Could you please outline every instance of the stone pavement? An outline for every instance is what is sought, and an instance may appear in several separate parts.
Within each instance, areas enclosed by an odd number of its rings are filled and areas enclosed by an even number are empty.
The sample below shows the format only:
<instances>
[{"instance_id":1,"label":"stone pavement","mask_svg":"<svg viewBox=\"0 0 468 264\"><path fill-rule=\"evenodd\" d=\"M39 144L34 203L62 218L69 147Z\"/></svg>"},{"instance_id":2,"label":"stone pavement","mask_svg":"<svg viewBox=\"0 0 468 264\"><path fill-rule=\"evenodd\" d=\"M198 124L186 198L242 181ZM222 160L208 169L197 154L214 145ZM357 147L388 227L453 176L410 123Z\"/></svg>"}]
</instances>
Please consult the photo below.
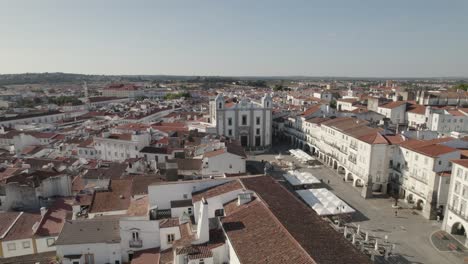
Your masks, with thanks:
<instances>
[{"instance_id":1,"label":"stone pavement","mask_svg":"<svg viewBox=\"0 0 468 264\"><path fill-rule=\"evenodd\" d=\"M431 235L431 241L434 246L440 251L459 251L459 252L467 250L465 246L464 246L457 240L451 235L444 231L440 230L435 232Z\"/></svg>"},{"instance_id":2,"label":"stone pavement","mask_svg":"<svg viewBox=\"0 0 468 264\"><path fill-rule=\"evenodd\" d=\"M383 198L363 199L360 195L359 191L349 183L343 182L342 177L327 167L323 167L314 169L303 167L300 168L301 171L308 171L318 178L323 180L323 185L351 206L357 211L352 217L352 222L361 226L361 230L368 231L371 236L383 238L387 236L390 243L395 243L394 255L386 262L381 259L376 259L376 263L425 263L444 264L468 263L463 261L468 254L462 251L450 251L442 252L436 249L431 240L431 235L435 232L441 229L441 224L436 221L427 220L420 216L417 211L410 209L400 209L395 217L395 210L392 206L395 200L388 198ZM269 161L273 161L278 152L274 153L258 155L249 157L249 162L251 167L257 167L258 170L263 172L261 160ZM268 174L279 180L283 180L281 171L274 171ZM283 149L282 154L284 159L298 163L294 158L286 154Z\"/></svg>"}]
</instances>

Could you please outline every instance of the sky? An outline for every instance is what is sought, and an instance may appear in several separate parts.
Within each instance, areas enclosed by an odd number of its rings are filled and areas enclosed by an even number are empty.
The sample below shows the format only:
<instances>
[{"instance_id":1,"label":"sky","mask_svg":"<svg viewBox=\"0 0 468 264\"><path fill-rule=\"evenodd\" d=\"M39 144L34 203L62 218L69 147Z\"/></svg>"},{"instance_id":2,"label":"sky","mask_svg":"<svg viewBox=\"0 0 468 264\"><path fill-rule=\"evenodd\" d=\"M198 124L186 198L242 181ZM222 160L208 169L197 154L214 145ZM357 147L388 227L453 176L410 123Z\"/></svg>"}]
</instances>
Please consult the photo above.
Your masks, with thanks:
<instances>
[{"instance_id":1,"label":"sky","mask_svg":"<svg viewBox=\"0 0 468 264\"><path fill-rule=\"evenodd\" d=\"M147 74L233 76L330 76L363 77L468 77L468 0L322 0L286 1L240 0L192 0L180 1L134 0L130 1L116 0L0 0L0 74L32 72L62 72L92 74Z\"/></svg>"}]
</instances>

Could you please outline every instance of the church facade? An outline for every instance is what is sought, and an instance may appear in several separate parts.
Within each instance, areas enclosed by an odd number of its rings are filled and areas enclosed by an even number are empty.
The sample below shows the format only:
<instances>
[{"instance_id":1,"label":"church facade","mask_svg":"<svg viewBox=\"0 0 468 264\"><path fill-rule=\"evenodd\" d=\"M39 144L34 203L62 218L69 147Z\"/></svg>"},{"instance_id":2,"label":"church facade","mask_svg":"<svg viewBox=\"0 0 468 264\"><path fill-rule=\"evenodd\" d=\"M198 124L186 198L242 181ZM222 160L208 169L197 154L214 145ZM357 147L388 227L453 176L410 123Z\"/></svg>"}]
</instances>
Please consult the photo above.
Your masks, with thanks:
<instances>
[{"instance_id":1,"label":"church facade","mask_svg":"<svg viewBox=\"0 0 468 264\"><path fill-rule=\"evenodd\" d=\"M232 102L226 103L223 94L218 94L215 99L210 101L210 121L216 128L217 135L222 135L234 139L239 140L242 146L253 148L270 148L272 140L272 99L270 95L266 94L259 103L244 98L238 102Z\"/></svg>"}]
</instances>

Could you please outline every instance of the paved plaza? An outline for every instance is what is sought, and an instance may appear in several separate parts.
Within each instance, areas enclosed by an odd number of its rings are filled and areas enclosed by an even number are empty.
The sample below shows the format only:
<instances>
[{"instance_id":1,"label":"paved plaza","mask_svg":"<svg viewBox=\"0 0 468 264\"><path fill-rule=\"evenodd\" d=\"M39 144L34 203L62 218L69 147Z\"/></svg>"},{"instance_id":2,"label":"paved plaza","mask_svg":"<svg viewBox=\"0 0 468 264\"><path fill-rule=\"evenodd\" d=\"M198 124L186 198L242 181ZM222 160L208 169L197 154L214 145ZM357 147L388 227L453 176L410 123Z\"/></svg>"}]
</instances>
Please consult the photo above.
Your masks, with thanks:
<instances>
[{"instance_id":1,"label":"paved plaza","mask_svg":"<svg viewBox=\"0 0 468 264\"><path fill-rule=\"evenodd\" d=\"M323 180L323 185L348 204L354 208L357 212L352 215L352 221L355 225L359 224L362 231L367 232L373 237L378 237L383 240L387 235L389 242L395 244L394 257L390 259L389 263L426 263L443 264L468 263L468 252L461 251L439 250L441 246L435 247L431 238L432 235L441 229L441 223L434 221L425 219L412 209L399 209L395 217L395 209L391 207L395 200L388 198L383 198L363 199L360 195L359 191L349 183L343 181L342 177L332 170L327 167L323 166L319 168L308 168L305 166L300 166L298 170L310 172L318 178ZM273 161L278 152L272 151L272 153L253 156L249 156L249 163L251 168L257 167L258 172L263 171L261 161ZM273 171L268 174L282 182L283 180L281 171ZM299 163L291 156L286 154L284 147L282 153L284 160ZM398 204L404 205L402 201Z\"/></svg>"}]
</instances>

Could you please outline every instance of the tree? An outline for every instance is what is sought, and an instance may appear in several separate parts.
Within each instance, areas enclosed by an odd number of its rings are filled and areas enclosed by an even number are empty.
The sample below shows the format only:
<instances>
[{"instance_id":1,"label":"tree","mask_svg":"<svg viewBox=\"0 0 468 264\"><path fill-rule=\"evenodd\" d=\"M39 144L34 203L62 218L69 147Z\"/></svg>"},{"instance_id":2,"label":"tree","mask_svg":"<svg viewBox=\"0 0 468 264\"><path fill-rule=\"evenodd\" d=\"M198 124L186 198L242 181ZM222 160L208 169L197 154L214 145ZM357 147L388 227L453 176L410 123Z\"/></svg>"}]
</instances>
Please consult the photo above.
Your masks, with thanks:
<instances>
[{"instance_id":1,"label":"tree","mask_svg":"<svg viewBox=\"0 0 468 264\"><path fill-rule=\"evenodd\" d=\"M189 92L181 92L177 93L170 93L165 95L164 98L166 100L171 100L183 98L190 98L191 96Z\"/></svg>"},{"instance_id":2,"label":"tree","mask_svg":"<svg viewBox=\"0 0 468 264\"><path fill-rule=\"evenodd\" d=\"M459 84L452 87L452 89L459 90L457 89L467 91L468 89L468 84L466 83L461 83L463 84Z\"/></svg>"},{"instance_id":3,"label":"tree","mask_svg":"<svg viewBox=\"0 0 468 264\"><path fill-rule=\"evenodd\" d=\"M335 99L332 99L329 104L329 105L332 109L336 109L337 105L337 103Z\"/></svg>"},{"instance_id":4,"label":"tree","mask_svg":"<svg viewBox=\"0 0 468 264\"><path fill-rule=\"evenodd\" d=\"M283 86L280 84L276 84L273 89L275 91L283 91Z\"/></svg>"}]
</instances>

